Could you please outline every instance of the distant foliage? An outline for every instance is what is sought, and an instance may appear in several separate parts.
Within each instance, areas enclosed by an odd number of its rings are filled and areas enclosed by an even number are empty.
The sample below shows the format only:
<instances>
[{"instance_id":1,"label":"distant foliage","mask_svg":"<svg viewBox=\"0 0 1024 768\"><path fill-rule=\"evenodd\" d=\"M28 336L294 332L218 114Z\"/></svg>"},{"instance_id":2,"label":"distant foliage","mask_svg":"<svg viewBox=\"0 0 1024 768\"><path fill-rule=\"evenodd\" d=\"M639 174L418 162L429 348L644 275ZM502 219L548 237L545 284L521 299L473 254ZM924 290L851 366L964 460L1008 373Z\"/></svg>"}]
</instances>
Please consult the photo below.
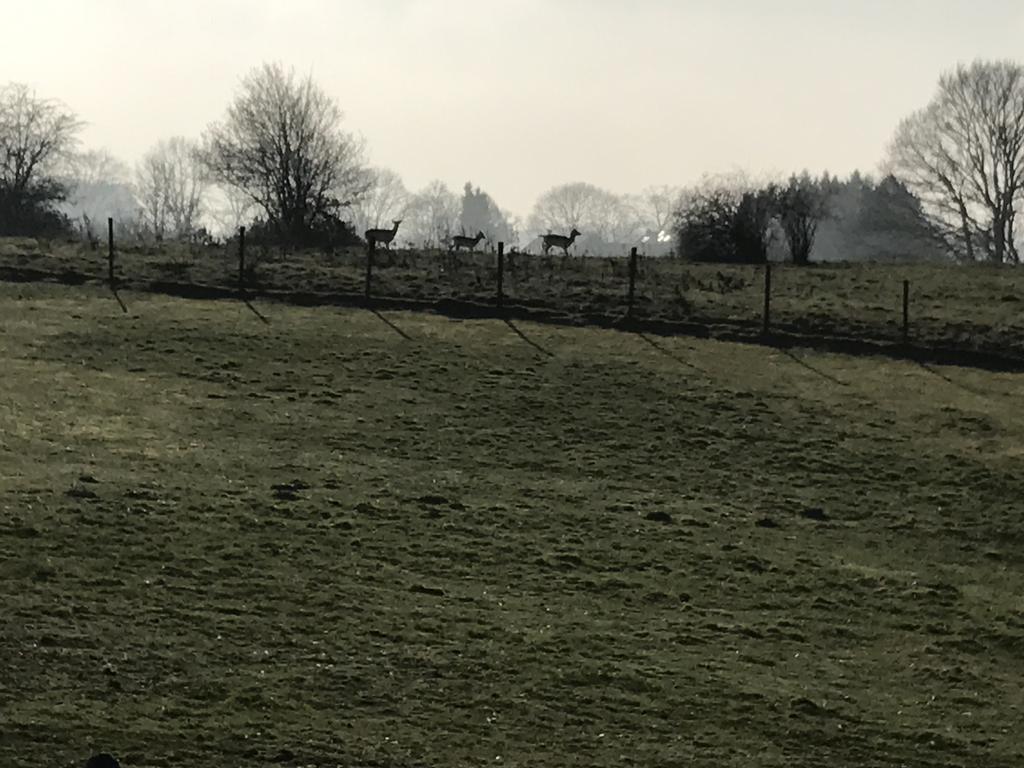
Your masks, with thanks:
<instances>
[{"instance_id":1,"label":"distant foliage","mask_svg":"<svg viewBox=\"0 0 1024 768\"><path fill-rule=\"evenodd\" d=\"M67 190L67 198L57 206L59 211L67 217L90 245L95 243L104 232L107 218L114 218L119 233L135 232L139 218L139 207L134 190L129 181L130 175L128 167L106 150L90 150L71 155L65 162L62 174L63 182Z\"/></svg>"},{"instance_id":2,"label":"distant foliage","mask_svg":"<svg viewBox=\"0 0 1024 768\"><path fill-rule=\"evenodd\" d=\"M187 240L192 238L199 228L209 185L196 143L179 136L157 143L143 158L135 170L135 188L143 226L156 240Z\"/></svg>"},{"instance_id":3,"label":"distant foliage","mask_svg":"<svg viewBox=\"0 0 1024 768\"><path fill-rule=\"evenodd\" d=\"M807 265L810 261L818 228L828 211L828 201L831 191L827 174L820 183L813 179L805 172L799 176L792 176L786 186L778 190L776 203L779 221L787 241L790 259L796 265Z\"/></svg>"},{"instance_id":4,"label":"distant foliage","mask_svg":"<svg viewBox=\"0 0 1024 768\"><path fill-rule=\"evenodd\" d=\"M834 179L830 185L829 210L825 219L820 223L815 241L815 260L827 261L920 262L947 258L949 252L940 234L931 224L922 207L921 201L914 196L901 181L890 175L876 183L872 178L854 172L846 181Z\"/></svg>"},{"instance_id":5,"label":"distant foliage","mask_svg":"<svg viewBox=\"0 0 1024 768\"><path fill-rule=\"evenodd\" d=\"M352 220L355 232L361 235L371 228L390 227L393 221L406 218L406 211L410 204L410 195L399 175L388 168L375 168L368 171L369 184L366 192L352 207Z\"/></svg>"},{"instance_id":6,"label":"distant foliage","mask_svg":"<svg viewBox=\"0 0 1024 768\"><path fill-rule=\"evenodd\" d=\"M574 228L582 233L573 249L578 253L602 256L623 255L630 247L640 244L645 229L638 213L631 200L589 183L578 182L556 186L544 193L535 204L526 226L533 237L528 246L538 247L540 237L545 234L568 234Z\"/></svg>"},{"instance_id":7,"label":"distant foliage","mask_svg":"<svg viewBox=\"0 0 1024 768\"><path fill-rule=\"evenodd\" d=\"M488 242L495 244L499 242L511 243L511 230L507 218L489 194L467 182L464 187L459 220L460 234L473 236L479 231L484 234Z\"/></svg>"},{"instance_id":8,"label":"distant foliage","mask_svg":"<svg viewBox=\"0 0 1024 768\"><path fill-rule=\"evenodd\" d=\"M676 217L676 229L680 255L692 261L731 263L763 263L768 260L769 249L775 237L776 228L774 224L779 214L779 190L773 185L757 187L740 177L733 179L709 179L699 188L684 193Z\"/></svg>"},{"instance_id":9,"label":"distant foliage","mask_svg":"<svg viewBox=\"0 0 1024 768\"><path fill-rule=\"evenodd\" d=\"M399 237L402 242L425 248L446 248L453 236L460 233L461 202L458 196L443 182L435 180L410 198Z\"/></svg>"},{"instance_id":10,"label":"distant foliage","mask_svg":"<svg viewBox=\"0 0 1024 768\"><path fill-rule=\"evenodd\" d=\"M72 112L58 102L41 98L25 85L13 83L0 89L0 235L35 235L65 232L70 229L69 218L58 210L58 204L66 199L68 192L66 181L61 178L60 166L71 154L76 144L82 124Z\"/></svg>"},{"instance_id":11,"label":"distant foliage","mask_svg":"<svg viewBox=\"0 0 1024 768\"><path fill-rule=\"evenodd\" d=\"M742 175L709 178L682 195L676 215L675 230L680 255L692 261L730 263L762 263L768 260L787 260L802 266L813 261L923 261L941 258L942 245L922 209L921 202L899 181L890 175L878 183L855 172L845 181L827 173L815 178L806 172L793 176L784 184L771 183L755 184Z\"/></svg>"}]
</instances>

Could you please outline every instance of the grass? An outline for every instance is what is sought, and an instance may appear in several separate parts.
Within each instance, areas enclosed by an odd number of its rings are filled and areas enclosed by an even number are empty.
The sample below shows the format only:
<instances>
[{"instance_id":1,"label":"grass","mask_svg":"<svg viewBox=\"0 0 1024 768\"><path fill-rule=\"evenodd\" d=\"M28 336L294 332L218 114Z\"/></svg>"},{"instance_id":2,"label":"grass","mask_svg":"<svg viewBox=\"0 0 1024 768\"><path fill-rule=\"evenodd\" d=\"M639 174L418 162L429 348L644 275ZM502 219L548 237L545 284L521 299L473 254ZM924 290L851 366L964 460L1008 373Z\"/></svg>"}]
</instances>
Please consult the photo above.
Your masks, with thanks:
<instances>
[{"instance_id":1,"label":"grass","mask_svg":"<svg viewBox=\"0 0 1024 768\"><path fill-rule=\"evenodd\" d=\"M910 280L910 340L919 345L974 350L1024 359L1024 282L1015 268L984 266L959 267L931 264L823 264L805 268L776 264L773 277L772 324L779 331L807 337L838 337L888 343L902 339L902 281ZM641 259L636 289L638 318L694 323L760 332L763 308L763 267L695 264L668 258ZM510 303L580 316L621 316L626 313L628 276L626 259L544 257L509 253L503 287ZM462 255L455 265L438 252L398 251L378 254L372 287L376 296L433 301L450 298L492 304L497 282L496 258L493 254ZM365 253L359 248L330 253L307 252L287 254L252 246L247 250L251 284L263 291L361 295L364 289ZM140 290L170 283L228 287L237 285L237 244L191 249L176 245L154 247L118 246L117 273L123 284ZM66 282L106 279L107 264L104 249L93 252L75 244L41 243L25 239L0 241L0 274L53 275Z\"/></svg>"},{"instance_id":2,"label":"grass","mask_svg":"<svg viewBox=\"0 0 1024 768\"><path fill-rule=\"evenodd\" d=\"M98 289L26 284L0 287L0 765L77 767L92 751L113 750L126 768L244 766L680 765L737 766L1017 766L1024 760L1022 665L1024 634L1020 376L607 331L259 303L268 326L240 303L187 301L127 292L128 315Z\"/></svg>"}]
</instances>

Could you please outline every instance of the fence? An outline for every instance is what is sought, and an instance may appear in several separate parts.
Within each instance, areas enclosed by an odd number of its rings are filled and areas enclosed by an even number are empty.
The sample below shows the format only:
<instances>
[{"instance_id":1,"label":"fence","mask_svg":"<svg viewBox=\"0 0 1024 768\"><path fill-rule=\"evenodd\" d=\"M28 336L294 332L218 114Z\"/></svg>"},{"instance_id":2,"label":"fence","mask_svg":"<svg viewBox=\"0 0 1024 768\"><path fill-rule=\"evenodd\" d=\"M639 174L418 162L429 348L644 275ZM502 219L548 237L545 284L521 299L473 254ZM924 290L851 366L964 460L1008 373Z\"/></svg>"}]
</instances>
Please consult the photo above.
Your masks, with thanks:
<instances>
[{"instance_id":1,"label":"fence","mask_svg":"<svg viewBox=\"0 0 1024 768\"><path fill-rule=\"evenodd\" d=\"M758 340L808 342L825 340L944 350L972 363L971 354L1024 362L1024 321L1016 269L923 265L718 265L696 264L671 257L646 258L635 249L620 258L528 254L498 245L492 252L458 253L354 248L334 252L284 251L249 242L244 228L223 246L189 246L116 242L113 222L109 221L105 270L96 252L79 243L62 243L48 248L0 247L0 277L17 280L106 281L112 286L190 295L270 296L286 300L333 303L390 302L403 306L463 305L466 310L611 325L633 324L659 330Z\"/></svg>"}]
</instances>

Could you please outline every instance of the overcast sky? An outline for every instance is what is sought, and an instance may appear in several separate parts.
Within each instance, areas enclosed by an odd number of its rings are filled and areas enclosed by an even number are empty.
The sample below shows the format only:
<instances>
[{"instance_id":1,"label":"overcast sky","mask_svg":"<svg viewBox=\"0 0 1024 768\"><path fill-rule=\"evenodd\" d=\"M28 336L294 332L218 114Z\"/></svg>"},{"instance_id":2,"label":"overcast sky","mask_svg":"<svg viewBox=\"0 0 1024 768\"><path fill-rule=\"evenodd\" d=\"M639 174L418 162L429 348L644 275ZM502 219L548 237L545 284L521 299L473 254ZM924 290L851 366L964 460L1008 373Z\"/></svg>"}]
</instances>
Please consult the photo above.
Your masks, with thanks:
<instances>
[{"instance_id":1,"label":"overcast sky","mask_svg":"<svg viewBox=\"0 0 1024 768\"><path fill-rule=\"evenodd\" d=\"M414 190L437 177L457 189L468 179L483 187L504 207L525 215L538 195L557 183L586 180L618 192L638 191L649 184L690 184L704 173L743 169L762 172L876 170L898 120L929 100L940 72L959 61L1024 55L1024 3L1019 0L174 0L0 0L5 39L0 49L0 78L30 83L41 95L66 101L88 124L83 140L133 163L153 142L176 134L198 137L207 124L220 118L246 70L272 59L313 75L345 110L347 127L366 137L372 164L394 168Z\"/></svg>"}]
</instances>

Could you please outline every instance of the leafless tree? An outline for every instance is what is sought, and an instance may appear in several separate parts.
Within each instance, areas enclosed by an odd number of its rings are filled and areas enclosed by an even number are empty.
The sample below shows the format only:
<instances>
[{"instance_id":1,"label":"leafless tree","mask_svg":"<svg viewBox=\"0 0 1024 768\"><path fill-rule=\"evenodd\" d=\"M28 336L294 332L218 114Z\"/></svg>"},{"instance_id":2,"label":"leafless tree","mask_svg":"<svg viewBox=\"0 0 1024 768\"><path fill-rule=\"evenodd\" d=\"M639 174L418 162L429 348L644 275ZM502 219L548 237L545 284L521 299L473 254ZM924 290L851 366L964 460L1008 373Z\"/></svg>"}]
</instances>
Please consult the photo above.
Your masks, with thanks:
<instances>
[{"instance_id":1,"label":"leafless tree","mask_svg":"<svg viewBox=\"0 0 1024 768\"><path fill-rule=\"evenodd\" d=\"M648 187L632 198L632 203L638 214L641 224L648 235L655 236L671 229L675 213L678 209L682 191L680 187L664 185Z\"/></svg>"},{"instance_id":2,"label":"leafless tree","mask_svg":"<svg viewBox=\"0 0 1024 768\"><path fill-rule=\"evenodd\" d=\"M218 236L225 235L230 236L237 232L241 226L249 224L254 218L255 205L247 193L235 187L225 186L213 186L209 191L205 206L205 217L210 223L212 232Z\"/></svg>"},{"instance_id":3,"label":"leafless tree","mask_svg":"<svg viewBox=\"0 0 1024 768\"><path fill-rule=\"evenodd\" d=\"M130 169L124 162L115 156L108 149L92 149L87 151L73 153L66 158L64 165L64 175L70 188L76 186L87 186L111 183L127 183L130 178Z\"/></svg>"},{"instance_id":4,"label":"leafless tree","mask_svg":"<svg viewBox=\"0 0 1024 768\"><path fill-rule=\"evenodd\" d=\"M370 185L365 195L352 208L352 217L356 233L362 233L371 228L377 228L403 218L411 197L400 176L394 171L384 168L376 168L369 171Z\"/></svg>"},{"instance_id":5,"label":"leafless tree","mask_svg":"<svg viewBox=\"0 0 1024 768\"><path fill-rule=\"evenodd\" d=\"M215 181L244 190L283 236L300 240L322 223L337 221L341 207L358 200L369 188L362 141L341 128L342 113L334 100L309 77L301 80L278 64L266 64L250 72L243 81L240 93L230 106L225 120L208 128L203 152L206 163Z\"/></svg>"},{"instance_id":6,"label":"leafless tree","mask_svg":"<svg viewBox=\"0 0 1024 768\"><path fill-rule=\"evenodd\" d=\"M1024 67L1014 62L978 62L961 66L941 76L938 91L930 104L902 122L889 150L889 170L921 200L926 213L956 256L970 261L982 259L996 263L1020 263L1014 224L1024 198Z\"/></svg>"},{"instance_id":7,"label":"leafless tree","mask_svg":"<svg viewBox=\"0 0 1024 768\"><path fill-rule=\"evenodd\" d=\"M404 226L409 241L430 248L438 248L446 246L454 234L458 233L461 210L461 200L447 185L440 181L433 181L423 190L412 196L407 207Z\"/></svg>"},{"instance_id":8,"label":"leafless tree","mask_svg":"<svg viewBox=\"0 0 1024 768\"><path fill-rule=\"evenodd\" d=\"M199 155L197 144L180 136L160 142L145 155L136 168L136 191L145 227L158 239L181 239L190 237L198 228L203 209L204 198L208 185L204 166Z\"/></svg>"},{"instance_id":9,"label":"leafless tree","mask_svg":"<svg viewBox=\"0 0 1024 768\"><path fill-rule=\"evenodd\" d=\"M66 197L66 188L59 178L61 168L75 147L82 124L72 112L58 102L40 98L27 85L12 83L0 89L0 228L5 232L31 234L31 230L46 223L55 223L53 205Z\"/></svg>"},{"instance_id":10,"label":"leafless tree","mask_svg":"<svg viewBox=\"0 0 1024 768\"><path fill-rule=\"evenodd\" d=\"M583 233L577 248L595 255L610 255L620 253L625 246L638 242L643 235L640 215L632 201L589 183L571 183L554 187L543 194L536 202L528 220L528 228L535 238L548 233L567 234L574 228Z\"/></svg>"}]
</instances>

